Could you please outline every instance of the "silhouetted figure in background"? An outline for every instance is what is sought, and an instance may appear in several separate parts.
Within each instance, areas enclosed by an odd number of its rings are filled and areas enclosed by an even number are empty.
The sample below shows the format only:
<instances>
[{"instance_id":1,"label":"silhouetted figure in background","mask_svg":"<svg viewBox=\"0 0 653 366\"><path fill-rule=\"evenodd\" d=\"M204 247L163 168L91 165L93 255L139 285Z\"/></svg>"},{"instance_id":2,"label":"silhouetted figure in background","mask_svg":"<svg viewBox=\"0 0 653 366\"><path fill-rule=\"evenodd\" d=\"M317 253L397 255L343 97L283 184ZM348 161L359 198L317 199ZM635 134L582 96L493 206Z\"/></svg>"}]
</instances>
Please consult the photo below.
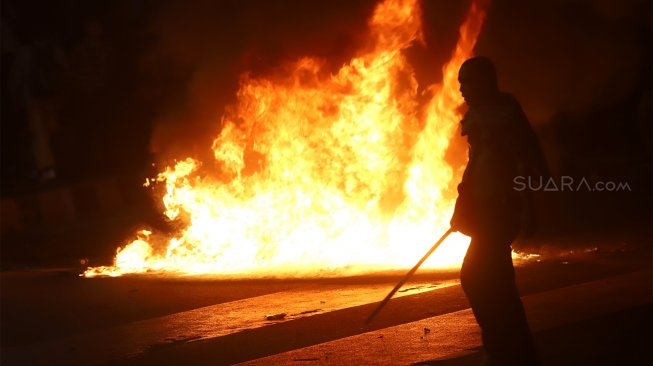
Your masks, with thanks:
<instances>
[{"instance_id":1,"label":"silhouetted figure in background","mask_svg":"<svg viewBox=\"0 0 653 366\"><path fill-rule=\"evenodd\" d=\"M113 117L117 108L117 99L112 89L116 79L114 50L105 39L104 24L98 19L92 18L85 23L85 35L77 45L73 47L70 57L70 69L68 81L68 93L63 110L64 123L60 136L61 153L67 166L62 166L62 173L70 180L88 179L106 173L108 163L111 159L108 135L114 122Z\"/></svg>"},{"instance_id":2,"label":"silhouetted figure in background","mask_svg":"<svg viewBox=\"0 0 653 366\"><path fill-rule=\"evenodd\" d=\"M38 182L44 182L55 178L55 161L51 145L51 137L58 124L57 118L60 92L63 83L65 68L65 57L63 51L54 40L49 38L46 31L42 30L36 33L30 43L20 48L14 60L9 74L10 82L10 91L15 103L23 109L25 113L30 137L34 168L33 176Z\"/></svg>"},{"instance_id":3,"label":"silhouetted figure in background","mask_svg":"<svg viewBox=\"0 0 653 366\"><path fill-rule=\"evenodd\" d=\"M529 200L525 193L514 190L514 177L538 174L547 175L546 164L533 131L518 102L511 96L498 90L496 71L491 61L482 57L475 57L464 62L459 72L460 90L469 108L462 121L462 135L468 136L469 148L469 161L458 189L459 193L451 225L454 230L469 235L472 239L461 269L461 284L481 328L487 365L538 365L539 361L534 348L530 331L515 282L511 253L511 243L520 231L529 231L533 229Z\"/></svg>"}]
</instances>

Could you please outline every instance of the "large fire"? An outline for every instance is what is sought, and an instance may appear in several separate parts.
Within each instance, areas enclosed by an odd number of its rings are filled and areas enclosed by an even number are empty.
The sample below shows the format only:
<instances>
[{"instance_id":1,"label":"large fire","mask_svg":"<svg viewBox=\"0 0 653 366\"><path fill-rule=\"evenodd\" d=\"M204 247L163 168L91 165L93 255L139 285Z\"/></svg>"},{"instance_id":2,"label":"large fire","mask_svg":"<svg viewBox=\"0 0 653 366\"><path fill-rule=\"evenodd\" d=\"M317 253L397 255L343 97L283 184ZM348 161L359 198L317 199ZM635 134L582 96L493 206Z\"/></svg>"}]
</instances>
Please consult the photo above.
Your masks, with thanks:
<instances>
[{"instance_id":1,"label":"large fire","mask_svg":"<svg viewBox=\"0 0 653 366\"><path fill-rule=\"evenodd\" d=\"M456 75L460 64L470 56L484 18L484 12L475 0L460 30L460 36L450 61L443 67L443 81L428 88L430 101L419 103L418 82L402 51L417 41L422 41L420 8L417 0L386 0L377 6L369 22L371 36L368 46L334 75L324 71L322 59L306 57L286 66L284 73L263 78L242 77L237 103L222 116L222 128L212 147L216 161L205 163L189 158L179 161L159 174L155 181L167 187L163 200L168 219L183 222L185 227L172 237L141 230L133 241L118 251L113 266L89 268L83 275L88 276L151 272L183 274L210 274L235 276L336 276L412 266L448 226L456 196L454 188L460 178L461 168L448 165L444 158L461 116L458 108L461 104ZM450 236L426 263L425 267L447 267L460 265L468 245L468 238L458 233Z\"/></svg>"}]
</instances>

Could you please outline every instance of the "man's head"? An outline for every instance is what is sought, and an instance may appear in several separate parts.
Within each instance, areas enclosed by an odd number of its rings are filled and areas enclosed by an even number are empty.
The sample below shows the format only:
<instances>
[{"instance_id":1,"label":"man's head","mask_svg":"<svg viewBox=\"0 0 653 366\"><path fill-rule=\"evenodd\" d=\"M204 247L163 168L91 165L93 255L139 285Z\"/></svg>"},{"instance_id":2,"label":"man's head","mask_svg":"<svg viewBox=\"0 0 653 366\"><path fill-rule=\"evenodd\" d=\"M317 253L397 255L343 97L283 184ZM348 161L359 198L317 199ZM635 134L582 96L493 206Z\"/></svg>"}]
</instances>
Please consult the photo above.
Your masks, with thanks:
<instances>
[{"instance_id":1,"label":"man's head","mask_svg":"<svg viewBox=\"0 0 653 366\"><path fill-rule=\"evenodd\" d=\"M494 65L488 58L482 57L475 57L467 60L463 63L459 71L458 78L460 85L460 91L466 103L470 106L474 106L481 105L493 99L498 93L498 87L496 71Z\"/></svg>"}]
</instances>

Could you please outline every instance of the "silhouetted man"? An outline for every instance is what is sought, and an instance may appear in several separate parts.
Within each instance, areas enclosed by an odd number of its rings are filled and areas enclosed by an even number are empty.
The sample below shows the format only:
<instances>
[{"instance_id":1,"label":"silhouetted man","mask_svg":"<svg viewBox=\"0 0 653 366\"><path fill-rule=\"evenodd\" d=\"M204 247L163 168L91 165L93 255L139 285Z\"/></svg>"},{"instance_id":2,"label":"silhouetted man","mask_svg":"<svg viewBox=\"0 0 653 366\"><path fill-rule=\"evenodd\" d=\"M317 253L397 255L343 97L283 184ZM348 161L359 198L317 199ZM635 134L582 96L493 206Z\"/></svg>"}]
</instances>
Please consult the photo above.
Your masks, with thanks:
<instances>
[{"instance_id":1,"label":"silhouetted man","mask_svg":"<svg viewBox=\"0 0 653 366\"><path fill-rule=\"evenodd\" d=\"M498 90L496 71L491 61L482 57L475 57L464 62L459 71L460 92L469 108L462 121L462 135L468 136L469 148L469 161L458 189L459 194L451 224L453 230L469 235L472 239L461 269L461 284L468 298L474 314L481 328L487 365L539 365L538 359L533 345L530 331L515 282L511 254L511 244L519 231L531 229L529 216L530 208L527 197L514 189L513 179L517 176L537 173L546 174L546 166L535 136L518 102L511 96Z\"/></svg>"}]
</instances>

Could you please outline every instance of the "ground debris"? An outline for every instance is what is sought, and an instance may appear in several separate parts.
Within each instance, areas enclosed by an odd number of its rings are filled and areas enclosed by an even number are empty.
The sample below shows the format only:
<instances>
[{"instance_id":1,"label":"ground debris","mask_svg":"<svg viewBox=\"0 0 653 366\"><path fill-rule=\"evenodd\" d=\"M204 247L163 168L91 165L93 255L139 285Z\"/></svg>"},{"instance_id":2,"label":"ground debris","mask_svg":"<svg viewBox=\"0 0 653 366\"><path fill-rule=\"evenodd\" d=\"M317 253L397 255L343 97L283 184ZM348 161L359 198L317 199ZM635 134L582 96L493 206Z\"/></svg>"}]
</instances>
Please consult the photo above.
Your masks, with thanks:
<instances>
[{"instance_id":1,"label":"ground debris","mask_svg":"<svg viewBox=\"0 0 653 366\"><path fill-rule=\"evenodd\" d=\"M313 309L311 310L303 311L299 313L292 315L303 315L307 314L316 313L322 311L322 309Z\"/></svg>"},{"instance_id":2,"label":"ground debris","mask_svg":"<svg viewBox=\"0 0 653 366\"><path fill-rule=\"evenodd\" d=\"M411 287L402 289L397 292L399 292L401 293L416 290L418 290L424 287L425 286L419 285L417 286Z\"/></svg>"},{"instance_id":3,"label":"ground debris","mask_svg":"<svg viewBox=\"0 0 653 366\"><path fill-rule=\"evenodd\" d=\"M287 314L283 312L281 313L266 315L265 318L267 320L283 320L287 315Z\"/></svg>"},{"instance_id":4,"label":"ground debris","mask_svg":"<svg viewBox=\"0 0 653 366\"><path fill-rule=\"evenodd\" d=\"M292 360L298 362L307 361L318 361L321 359L316 357L314 358L296 358Z\"/></svg>"},{"instance_id":5,"label":"ground debris","mask_svg":"<svg viewBox=\"0 0 653 366\"><path fill-rule=\"evenodd\" d=\"M412 287L402 289L397 292L404 293L402 292L417 291L425 289L436 288L439 286L436 284L425 284L421 285L417 285Z\"/></svg>"}]
</instances>

